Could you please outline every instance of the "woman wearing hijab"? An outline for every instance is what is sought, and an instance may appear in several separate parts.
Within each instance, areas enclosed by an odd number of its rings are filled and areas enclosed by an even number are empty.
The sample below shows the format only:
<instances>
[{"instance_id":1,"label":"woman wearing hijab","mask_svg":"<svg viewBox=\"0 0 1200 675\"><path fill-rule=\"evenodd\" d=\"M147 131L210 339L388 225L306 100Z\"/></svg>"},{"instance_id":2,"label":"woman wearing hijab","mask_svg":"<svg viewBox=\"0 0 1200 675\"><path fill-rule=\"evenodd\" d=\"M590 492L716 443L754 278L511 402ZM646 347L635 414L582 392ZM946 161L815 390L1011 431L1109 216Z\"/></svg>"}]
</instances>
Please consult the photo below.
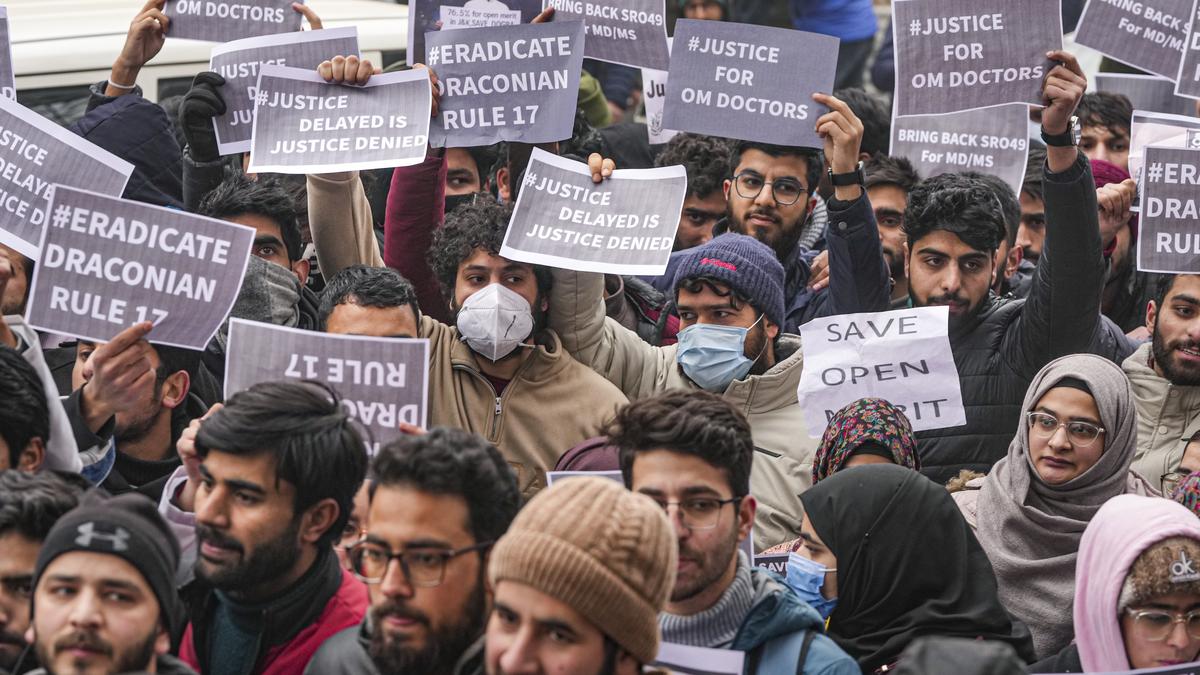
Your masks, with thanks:
<instances>
[{"instance_id":1,"label":"woman wearing hijab","mask_svg":"<svg viewBox=\"0 0 1200 675\"><path fill-rule=\"evenodd\" d=\"M915 471L894 465L874 465L849 468L831 476L800 495L804 510L802 553L817 571L813 576L818 596L831 605L827 632L869 675L893 668L907 645L919 637L931 635L1000 641L1012 645L1023 660L1032 660L1033 652L1028 630L1012 620L997 597L997 585L987 558L947 491Z\"/></svg>"},{"instance_id":2,"label":"woman wearing hijab","mask_svg":"<svg viewBox=\"0 0 1200 675\"><path fill-rule=\"evenodd\" d=\"M1043 673L1073 672L1109 672L1170 666L1195 661L1200 655L1200 520L1183 506L1165 499L1127 495L1115 497L1098 510L1082 536L1076 569L1074 615L1076 642L1054 657L1033 665L1032 672Z\"/></svg>"},{"instance_id":3,"label":"woman wearing hijab","mask_svg":"<svg viewBox=\"0 0 1200 675\"><path fill-rule=\"evenodd\" d=\"M919 471L920 463L910 422L901 410L884 399L876 398L863 398L846 405L831 417L813 460L812 481L814 485L831 475L846 468L868 464L894 464ZM764 555L784 554L798 550L802 543L801 538L766 549Z\"/></svg>"},{"instance_id":4,"label":"woman wearing hijab","mask_svg":"<svg viewBox=\"0 0 1200 675\"><path fill-rule=\"evenodd\" d=\"M993 565L1003 605L1030 628L1040 658L1057 653L1071 641L1076 557L1081 537L1090 520L1106 501L1123 493L1156 494L1152 487L1129 469L1136 447L1136 414L1130 382L1118 366L1100 356L1077 354L1060 358L1046 365L1034 378L1024 399L1024 415L1006 457L997 462L978 490L959 491L954 496Z\"/></svg>"}]
</instances>

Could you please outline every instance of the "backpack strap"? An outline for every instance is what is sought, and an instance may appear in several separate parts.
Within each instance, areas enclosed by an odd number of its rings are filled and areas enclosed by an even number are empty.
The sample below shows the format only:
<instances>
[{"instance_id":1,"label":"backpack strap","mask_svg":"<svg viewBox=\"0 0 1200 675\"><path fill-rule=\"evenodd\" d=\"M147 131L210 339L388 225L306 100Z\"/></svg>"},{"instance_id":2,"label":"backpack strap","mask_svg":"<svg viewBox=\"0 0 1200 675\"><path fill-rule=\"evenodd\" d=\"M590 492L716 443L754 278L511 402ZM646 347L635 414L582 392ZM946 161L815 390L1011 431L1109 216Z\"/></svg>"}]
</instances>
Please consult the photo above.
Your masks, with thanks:
<instances>
[{"instance_id":1,"label":"backpack strap","mask_svg":"<svg viewBox=\"0 0 1200 675\"><path fill-rule=\"evenodd\" d=\"M760 673L771 675L794 672L798 675L802 675L809 651L816 634L814 630L811 629L774 638L748 654L745 672L749 675Z\"/></svg>"}]
</instances>

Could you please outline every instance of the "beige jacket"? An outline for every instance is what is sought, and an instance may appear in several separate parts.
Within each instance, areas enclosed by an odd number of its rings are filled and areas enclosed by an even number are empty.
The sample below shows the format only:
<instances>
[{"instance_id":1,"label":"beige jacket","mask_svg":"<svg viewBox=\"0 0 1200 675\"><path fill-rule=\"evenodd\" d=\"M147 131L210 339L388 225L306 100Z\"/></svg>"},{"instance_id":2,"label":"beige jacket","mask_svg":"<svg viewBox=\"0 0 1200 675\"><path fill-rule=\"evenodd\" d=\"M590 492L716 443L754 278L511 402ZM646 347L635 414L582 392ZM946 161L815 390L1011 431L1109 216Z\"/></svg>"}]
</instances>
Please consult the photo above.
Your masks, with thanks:
<instances>
[{"instance_id":1,"label":"beige jacket","mask_svg":"<svg viewBox=\"0 0 1200 675\"><path fill-rule=\"evenodd\" d=\"M1132 385L1138 413L1138 443L1132 468L1158 490L1161 485L1161 476L1178 468L1188 439L1200 429L1200 386L1178 386L1159 376L1151 365L1152 345L1146 342L1121 364Z\"/></svg>"},{"instance_id":2,"label":"beige jacket","mask_svg":"<svg viewBox=\"0 0 1200 675\"><path fill-rule=\"evenodd\" d=\"M374 232L371 208L358 171L323 174L311 174L307 176L307 198L309 222L319 267L324 278L328 280L341 270L358 263L381 268L384 264Z\"/></svg>"},{"instance_id":3,"label":"beige jacket","mask_svg":"<svg viewBox=\"0 0 1200 675\"><path fill-rule=\"evenodd\" d=\"M579 442L597 435L601 426L612 418L617 408L627 403L627 398L609 382L573 359L563 348L558 336L551 331L543 331L537 345L499 396L490 382L480 371L476 354L460 339L457 329L422 316L419 337L430 339L429 425L461 428L482 435L499 448L516 473L523 494L528 498L545 485L545 471L552 469L560 456Z\"/></svg>"},{"instance_id":4,"label":"beige jacket","mask_svg":"<svg viewBox=\"0 0 1200 675\"><path fill-rule=\"evenodd\" d=\"M757 451L751 474L750 488L759 505L754 527L754 545L756 552L799 536L802 509L798 495L811 485L811 464L819 439L809 437L802 410L797 403L797 391L803 363L798 336L784 335L777 344L777 364L767 372L731 383L722 396L748 417ZM677 367L675 346L655 347L605 315L603 275L555 269L550 305L550 326L561 337L564 347L579 361L590 366L634 400L668 390L699 388Z\"/></svg>"}]
</instances>

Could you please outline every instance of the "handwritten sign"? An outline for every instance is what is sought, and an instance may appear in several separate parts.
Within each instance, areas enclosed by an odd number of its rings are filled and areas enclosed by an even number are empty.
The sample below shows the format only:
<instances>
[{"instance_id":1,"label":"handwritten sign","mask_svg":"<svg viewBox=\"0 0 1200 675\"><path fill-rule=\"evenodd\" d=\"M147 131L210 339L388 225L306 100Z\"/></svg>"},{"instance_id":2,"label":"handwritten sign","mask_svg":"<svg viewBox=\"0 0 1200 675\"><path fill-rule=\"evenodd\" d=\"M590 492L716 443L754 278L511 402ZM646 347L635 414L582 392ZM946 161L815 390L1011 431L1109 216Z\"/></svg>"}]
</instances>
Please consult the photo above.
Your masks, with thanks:
<instances>
[{"instance_id":1,"label":"handwritten sign","mask_svg":"<svg viewBox=\"0 0 1200 675\"><path fill-rule=\"evenodd\" d=\"M1169 114L1187 115L1195 112L1195 101L1175 94L1176 83L1172 80L1152 75L1113 73L1096 73L1091 79L1096 91L1105 92L1122 95L1129 99L1134 109Z\"/></svg>"},{"instance_id":2,"label":"handwritten sign","mask_svg":"<svg viewBox=\"0 0 1200 675\"><path fill-rule=\"evenodd\" d=\"M493 144L499 141L543 143L567 139L572 134L583 56L583 24L579 22L555 22L551 23L435 32L426 35L426 63L437 72L440 92L439 114L431 124L431 145L435 147L464 147Z\"/></svg>"},{"instance_id":3,"label":"handwritten sign","mask_svg":"<svg viewBox=\"0 0 1200 675\"><path fill-rule=\"evenodd\" d=\"M970 170L998 176L1014 189L1014 194L1019 194L1024 178L1028 154L1028 106L1024 104L1007 104L1002 106L947 114L900 117L893 119L890 156L908 158L922 176L929 177L945 173Z\"/></svg>"},{"instance_id":4,"label":"handwritten sign","mask_svg":"<svg viewBox=\"0 0 1200 675\"><path fill-rule=\"evenodd\" d=\"M665 70L668 66L670 54L667 44L665 0L545 0L544 7L556 9L555 20L583 20L586 26L586 56L592 59L631 66Z\"/></svg>"},{"instance_id":5,"label":"handwritten sign","mask_svg":"<svg viewBox=\"0 0 1200 675\"><path fill-rule=\"evenodd\" d=\"M815 122L827 109L812 102L811 93L830 93L833 87L839 41L835 38L806 32L712 21L682 19L677 22L666 92L663 126L667 128L729 138L803 147L823 147L823 142L815 131Z\"/></svg>"},{"instance_id":6,"label":"handwritten sign","mask_svg":"<svg viewBox=\"0 0 1200 675\"><path fill-rule=\"evenodd\" d=\"M301 27L301 14L293 9L291 0L193 0L168 0L164 10L170 20L169 37L202 40L221 43L245 38L299 31Z\"/></svg>"},{"instance_id":7,"label":"handwritten sign","mask_svg":"<svg viewBox=\"0 0 1200 675\"><path fill-rule=\"evenodd\" d=\"M1195 226L1200 220L1200 149L1151 146L1145 149L1145 162L1143 166L1140 223L1138 231L1137 266L1140 271L1165 273L1192 274L1200 273L1200 230Z\"/></svg>"},{"instance_id":8,"label":"handwritten sign","mask_svg":"<svg viewBox=\"0 0 1200 675\"><path fill-rule=\"evenodd\" d=\"M9 246L30 259L39 258L39 244L47 218L47 198L56 183L116 196L122 193L134 169L133 165L61 127L10 99L0 96L0 243Z\"/></svg>"},{"instance_id":9,"label":"handwritten sign","mask_svg":"<svg viewBox=\"0 0 1200 675\"><path fill-rule=\"evenodd\" d=\"M960 426L966 423L959 378L948 339L948 307L941 306L909 309L878 313L841 315L814 320L800 327L805 363L798 390L799 404L804 411L810 435L817 437L823 433L830 417L847 404L865 397L877 397L887 400L904 411L916 431Z\"/></svg>"},{"instance_id":10,"label":"handwritten sign","mask_svg":"<svg viewBox=\"0 0 1200 675\"><path fill-rule=\"evenodd\" d=\"M1079 44L1090 47L1112 58L1150 73L1174 79L1178 74L1193 8L1193 0L1089 0L1078 23L1075 40Z\"/></svg>"},{"instance_id":11,"label":"handwritten sign","mask_svg":"<svg viewBox=\"0 0 1200 675\"><path fill-rule=\"evenodd\" d=\"M227 111L213 120L220 153L224 155L250 151L257 82L261 66L268 64L296 67L315 71L319 63L338 55L357 55L359 51L356 30L353 26L315 31L297 32L240 40L215 47L211 55L209 69L221 75L227 81L222 90Z\"/></svg>"},{"instance_id":12,"label":"handwritten sign","mask_svg":"<svg viewBox=\"0 0 1200 675\"><path fill-rule=\"evenodd\" d=\"M383 338L322 333L232 318L230 322L226 359L224 392L226 398L259 382L291 380L315 380L327 384L337 391L347 412L371 431L370 453L375 454L380 446L402 435L398 426L401 422L426 428L428 396L429 341L425 339Z\"/></svg>"},{"instance_id":13,"label":"handwritten sign","mask_svg":"<svg viewBox=\"0 0 1200 675\"><path fill-rule=\"evenodd\" d=\"M421 69L373 76L363 87L329 84L313 71L270 65L259 70L249 172L313 173L409 166L419 163L426 156L432 99L429 75Z\"/></svg>"},{"instance_id":14,"label":"handwritten sign","mask_svg":"<svg viewBox=\"0 0 1200 675\"><path fill-rule=\"evenodd\" d=\"M595 185L585 164L558 157L535 148L532 155L500 255L513 260L583 271L631 274L657 275L666 270L686 192L686 174L682 166L640 170L616 170L610 179Z\"/></svg>"},{"instance_id":15,"label":"handwritten sign","mask_svg":"<svg viewBox=\"0 0 1200 675\"><path fill-rule=\"evenodd\" d=\"M41 241L42 256L36 267L26 315L27 324L39 329L105 343L129 325L148 320L156 324L149 341L192 349L203 349L230 311L240 289L255 233L252 228L184 212L56 185L49 206L50 218Z\"/></svg>"},{"instance_id":16,"label":"handwritten sign","mask_svg":"<svg viewBox=\"0 0 1200 675\"><path fill-rule=\"evenodd\" d=\"M1041 83L1051 66L1045 57L1046 52L1062 48L1060 5L1059 0L995 0L982 4L974 0L896 0L893 6L896 78L895 107L897 116L956 112L1008 103L1041 103Z\"/></svg>"},{"instance_id":17,"label":"handwritten sign","mask_svg":"<svg viewBox=\"0 0 1200 675\"><path fill-rule=\"evenodd\" d=\"M441 29L480 28L531 22L541 10L541 0L408 0L407 47L407 62L410 67L419 62L427 54L425 42L427 34Z\"/></svg>"},{"instance_id":18,"label":"handwritten sign","mask_svg":"<svg viewBox=\"0 0 1200 675\"><path fill-rule=\"evenodd\" d=\"M6 6L0 6L0 96L16 101L16 95L12 53L11 48L11 38Z\"/></svg>"}]
</instances>

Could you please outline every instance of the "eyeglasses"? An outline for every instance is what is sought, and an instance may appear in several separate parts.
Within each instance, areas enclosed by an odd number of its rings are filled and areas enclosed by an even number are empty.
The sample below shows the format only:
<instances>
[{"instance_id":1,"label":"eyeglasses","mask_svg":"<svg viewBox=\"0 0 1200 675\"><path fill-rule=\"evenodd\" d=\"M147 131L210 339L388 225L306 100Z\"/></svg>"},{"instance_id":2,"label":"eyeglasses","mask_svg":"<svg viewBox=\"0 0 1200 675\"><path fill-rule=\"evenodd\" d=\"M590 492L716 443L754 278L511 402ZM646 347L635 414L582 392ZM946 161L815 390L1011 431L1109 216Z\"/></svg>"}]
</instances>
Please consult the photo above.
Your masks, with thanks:
<instances>
[{"instance_id":1,"label":"eyeglasses","mask_svg":"<svg viewBox=\"0 0 1200 675\"><path fill-rule=\"evenodd\" d=\"M772 182L766 181L759 175L755 173L744 172L734 177L735 189L740 196L747 199L756 199L765 187L770 184L772 191L772 195L776 203L782 206L795 204L806 191L803 185L792 179L782 179Z\"/></svg>"},{"instance_id":2,"label":"eyeglasses","mask_svg":"<svg viewBox=\"0 0 1200 675\"><path fill-rule=\"evenodd\" d=\"M1077 421L1061 422L1053 415L1041 412L1027 412L1031 434L1041 438L1051 438L1061 426L1067 429L1068 436L1073 446L1078 447L1086 447L1092 444L1106 430L1101 427L1087 422Z\"/></svg>"},{"instance_id":3,"label":"eyeglasses","mask_svg":"<svg viewBox=\"0 0 1200 675\"><path fill-rule=\"evenodd\" d=\"M743 498L739 496L727 499L703 498L692 498L681 501L667 502L669 501L654 500L669 515L671 506L677 506L683 526L690 530L705 530L715 528L719 523L722 507L726 504L738 502Z\"/></svg>"},{"instance_id":4,"label":"eyeglasses","mask_svg":"<svg viewBox=\"0 0 1200 675\"><path fill-rule=\"evenodd\" d=\"M1134 619L1134 626L1144 639L1157 642L1166 640L1174 629L1175 624L1183 623L1190 638L1194 640L1200 640L1200 610L1194 610L1185 614L1158 609L1138 610L1131 608L1125 609Z\"/></svg>"},{"instance_id":5,"label":"eyeglasses","mask_svg":"<svg viewBox=\"0 0 1200 675\"><path fill-rule=\"evenodd\" d=\"M348 553L355 576L367 584L377 584L382 582L393 560L398 560L405 578L413 586L428 588L436 587L442 583L446 565L449 560L464 554L489 548L494 542L486 542L455 550L430 548L412 548L394 552L382 545L368 541L362 541L351 547Z\"/></svg>"}]
</instances>

